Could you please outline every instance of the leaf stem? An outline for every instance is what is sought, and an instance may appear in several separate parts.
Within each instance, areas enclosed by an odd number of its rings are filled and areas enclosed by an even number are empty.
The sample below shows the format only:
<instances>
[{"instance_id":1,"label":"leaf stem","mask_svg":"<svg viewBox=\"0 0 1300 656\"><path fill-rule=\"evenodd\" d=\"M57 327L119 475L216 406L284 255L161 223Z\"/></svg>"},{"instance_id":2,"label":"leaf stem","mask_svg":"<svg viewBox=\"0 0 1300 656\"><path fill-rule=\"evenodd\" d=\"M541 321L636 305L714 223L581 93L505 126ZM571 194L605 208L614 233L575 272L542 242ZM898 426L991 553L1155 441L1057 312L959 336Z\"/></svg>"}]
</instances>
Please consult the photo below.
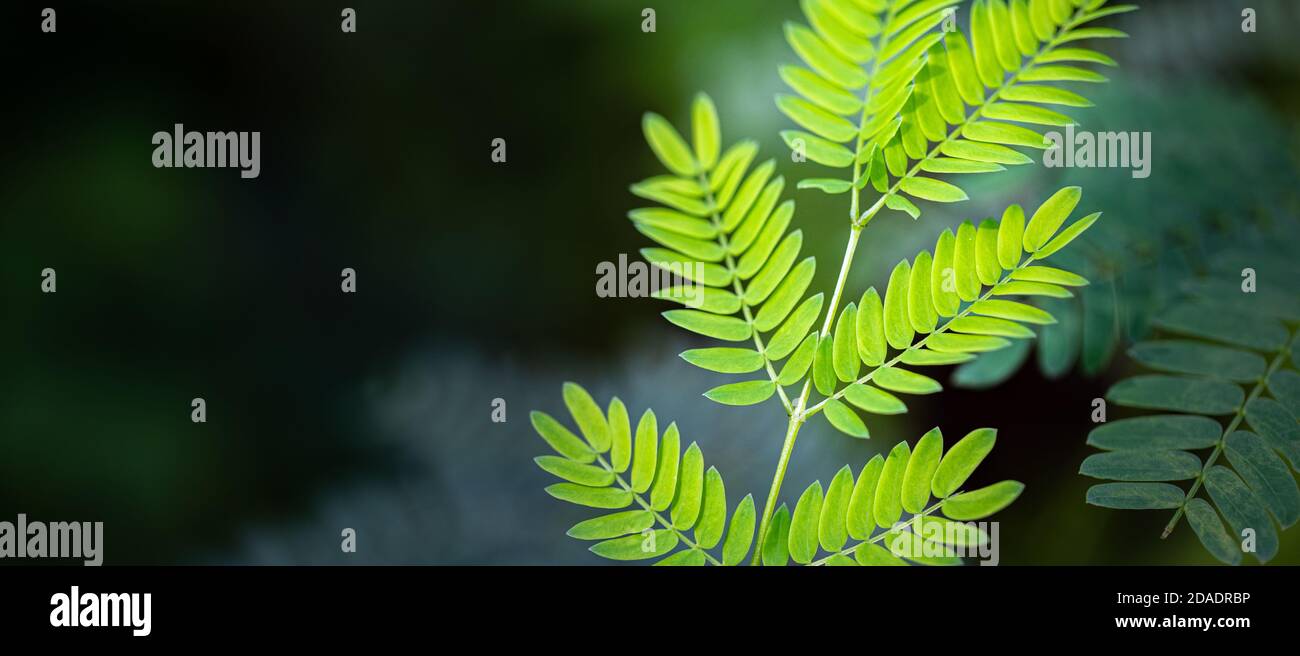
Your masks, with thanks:
<instances>
[{"instance_id":1,"label":"leaf stem","mask_svg":"<svg viewBox=\"0 0 1300 656\"><path fill-rule=\"evenodd\" d=\"M697 178L697 182L705 192L708 205L714 208L711 214L711 221L718 233L718 242L725 254L725 263L732 280L734 293L741 301L742 313L746 322L750 327L756 350L762 357L767 374L775 386L787 414L792 414L793 410L790 400L784 389L777 383L778 377L773 365L765 350L765 345L758 331L753 325L754 320L750 306L744 299L745 291L738 277L735 261L729 250L729 242L716 208L715 199L705 176L701 173Z\"/></svg>"},{"instance_id":2,"label":"leaf stem","mask_svg":"<svg viewBox=\"0 0 1300 656\"><path fill-rule=\"evenodd\" d=\"M798 433L804 422L804 409L811 392L811 380L805 380L804 385L791 413L777 466L765 505L759 528L759 541L750 564L759 565L761 557L761 548L765 538ZM840 271L827 314L820 335L824 338L829 332L835 316L835 309L838 305L861 233L861 227L855 226L851 229Z\"/></svg>"},{"instance_id":3,"label":"leaf stem","mask_svg":"<svg viewBox=\"0 0 1300 656\"><path fill-rule=\"evenodd\" d=\"M1261 395L1269 378L1284 362L1292 346L1300 332L1296 333L1275 355L1268 368L1256 382L1255 386L1238 407L1231 421L1224 431L1191 487L1186 494L1184 500L1162 532L1161 539L1165 539L1170 535L1185 512L1186 505L1196 496L1208 472L1224 449L1226 437L1233 433L1243 420L1247 406Z\"/></svg>"},{"instance_id":4,"label":"leaf stem","mask_svg":"<svg viewBox=\"0 0 1300 656\"><path fill-rule=\"evenodd\" d=\"M804 419L822 410L827 403L832 400L837 400L843 396L848 388L855 384L863 384L872 380L879 371L891 368L909 353L919 350L924 347L931 337L947 331L953 321L960 319L970 314L975 304L988 299L1003 285L1011 281L1011 276L1016 272L1026 267L1037 259L1031 253L1028 258L1006 273L1000 281L989 287L987 291L969 304L954 316L948 319L940 326L920 340L904 349L892 359L874 368L862 377L825 399L804 411L801 418Z\"/></svg>"},{"instance_id":5,"label":"leaf stem","mask_svg":"<svg viewBox=\"0 0 1300 656\"><path fill-rule=\"evenodd\" d=\"M811 392L811 379L805 378L803 388L793 407L787 406L787 411L790 416L778 463L760 521L756 546L750 565L759 565L761 561L761 552L793 449L795 441L803 424L803 411ZM820 334L822 338L828 334L835 318L863 225L858 223L857 216L860 201L857 180L861 170L858 160L859 152L854 152L854 160L850 212L850 233L835 287ZM870 117L868 106L874 93L873 83L881 62L874 56L863 99L855 151L860 151L864 142L861 133ZM875 52L880 53L890 38L883 29L877 38ZM890 2L887 12L887 22L894 17L895 2ZM778 383L778 391L784 391Z\"/></svg>"}]
</instances>

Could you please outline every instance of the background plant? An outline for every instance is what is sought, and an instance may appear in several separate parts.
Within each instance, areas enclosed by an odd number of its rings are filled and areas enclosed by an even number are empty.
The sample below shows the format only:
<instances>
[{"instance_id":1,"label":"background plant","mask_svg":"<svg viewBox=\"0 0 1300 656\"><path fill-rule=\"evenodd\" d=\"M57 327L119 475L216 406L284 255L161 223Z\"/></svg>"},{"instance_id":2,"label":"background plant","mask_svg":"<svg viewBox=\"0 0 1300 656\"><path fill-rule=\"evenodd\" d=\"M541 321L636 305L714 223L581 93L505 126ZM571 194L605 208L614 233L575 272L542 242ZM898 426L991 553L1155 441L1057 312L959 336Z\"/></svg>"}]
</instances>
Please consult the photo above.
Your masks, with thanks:
<instances>
[{"instance_id":1,"label":"background plant","mask_svg":"<svg viewBox=\"0 0 1300 656\"><path fill-rule=\"evenodd\" d=\"M1129 350L1130 357L1154 372L1121 380L1108 390L1106 400L1119 406L1175 413L1139 416L1106 422L1089 433L1088 443L1105 451L1088 457L1079 469L1083 475L1114 481L1093 486L1087 493L1088 503L1113 509L1174 509L1161 537L1167 537L1184 517L1208 552L1220 561L1237 565L1246 551L1264 563L1278 552L1278 529L1290 528L1300 517L1300 489L1291 470L1300 466L1300 345L1295 338L1300 309L1294 290L1300 281L1300 268L1274 245L1286 234L1293 234L1297 223L1289 221L1262 231L1248 223L1241 226L1242 240L1251 247L1222 253L1207 263L1208 275L1186 279L1181 299L1153 319L1162 338L1139 342ZM1191 481L1186 490L1169 482Z\"/></svg>"}]
</instances>

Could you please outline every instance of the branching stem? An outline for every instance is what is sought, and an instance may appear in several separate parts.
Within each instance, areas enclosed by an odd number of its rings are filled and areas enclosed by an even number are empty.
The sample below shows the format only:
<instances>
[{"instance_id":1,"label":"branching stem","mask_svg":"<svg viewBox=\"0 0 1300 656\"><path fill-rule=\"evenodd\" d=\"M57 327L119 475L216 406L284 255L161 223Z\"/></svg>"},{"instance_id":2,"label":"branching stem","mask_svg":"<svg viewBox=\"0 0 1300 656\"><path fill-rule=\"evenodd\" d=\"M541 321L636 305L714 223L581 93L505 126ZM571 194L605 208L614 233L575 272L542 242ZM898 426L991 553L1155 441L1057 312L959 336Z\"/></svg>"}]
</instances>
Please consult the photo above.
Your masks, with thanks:
<instances>
[{"instance_id":1,"label":"branching stem","mask_svg":"<svg viewBox=\"0 0 1300 656\"><path fill-rule=\"evenodd\" d=\"M879 371L893 367L908 354L922 349L933 336L946 332L953 322L970 314L976 304L992 297L1002 285L1010 282L1014 273L1028 266L1036 260L1032 253L1026 260L1007 272L1000 281L991 286L980 296L955 315L920 340L910 345L890 360L874 368L862 377L804 411L801 418L805 420L823 409L828 402L843 397L847 389L854 384L863 384L872 380Z\"/></svg>"},{"instance_id":2,"label":"branching stem","mask_svg":"<svg viewBox=\"0 0 1300 656\"><path fill-rule=\"evenodd\" d=\"M917 175L923 163L939 155L942 147L959 136L965 126L977 120L988 105L992 103L1030 67L1036 65L1041 57L1059 45L1063 36L1075 27L1086 12L1081 6L1052 38L1030 57L1022 61L1020 67L996 89L974 108L970 114L891 186L860 217L859 177L864 174L857 159L865 142L861 134L870 117L868 106L872 98L874 82L881 65L880 58L873 58L864 95L854 158L850 214L851 229L845 255L821 332L821 337L827 336L835 318L861 231L885 206L889 198L898 193L903 181ZM786 435L760 523L751 564L758 565L761 561L761 551L798 433L810 412L804 411L811 392L811 379L805 379L801 393L793 405L782 395L789 418ZM876 43L875 52L882 52L889 41L883 29ZM884 24L888 25L896 10L891 2ZM901 359L901 354L884 366L891 366ZM814 412L825 405L823 401L813 407ZM869 380L874 371L860 382ZM1024 265L1034 260L1032 254ZM841 397L842 391L831 398ZM778 383L777 390L784 392ZM916 348L924 344L924 339Z\"/></svg>"}]
</instances>

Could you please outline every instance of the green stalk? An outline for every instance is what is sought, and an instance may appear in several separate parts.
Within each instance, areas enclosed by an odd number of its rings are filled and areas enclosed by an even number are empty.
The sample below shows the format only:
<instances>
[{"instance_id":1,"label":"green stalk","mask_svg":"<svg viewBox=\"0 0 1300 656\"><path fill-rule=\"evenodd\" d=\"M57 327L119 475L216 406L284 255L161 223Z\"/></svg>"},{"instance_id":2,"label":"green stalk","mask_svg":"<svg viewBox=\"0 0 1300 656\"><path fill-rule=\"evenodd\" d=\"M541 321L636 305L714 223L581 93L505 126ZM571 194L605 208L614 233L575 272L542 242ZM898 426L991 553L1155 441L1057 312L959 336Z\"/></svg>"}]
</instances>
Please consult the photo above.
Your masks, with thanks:
<instances>
[{"instance_id":1,"label":"green stalk","mask_svg":"<svg viewBox=\"0 0 1300 656\"><path fill-rule=\"evenodd\" d=\"M965 126L979 118L986 107L997 100L1003 90L1015 83L1026 69L1037 64L1040 57L1060 45L1061 35L1074 28L1084 12L1082 7L1076 10L1070 21L1060 27L1056 35L1029 58L1007 79L975 108L972 113L950 131L948 135L883 193L862 215L858 216L860 207L859 190L856 184L861 173L861 164L854 160L850 210L851 232L845 255L820 337L825 337L830 331L861 231L884 206L888 199L899 192L902 181L916 175L924 162L938 155L942 146L958 137ZM808 414L805 409L811 390L811 381L806 379L801 394L792 407L787 406L790 417L784 442L757 534L757 544L751 564L756 565L761 562L761 551L797 435ZM860 151L864 142L860 133L868 120L867 107L872 95L872 86L869 81L865 94L856 151ZM873 80L878 73L880 60L874 59L868 79ZM883 34L878 39L876 52L882 51L888 40ZM894 16L894 9L891 4L887 14L886 23ZM811 410L816 411L826 404L824 400ZM902 354L886 365L895 364ZM841 392L831 398L839 398Z\"/></svg>"},{"instance_id":2,"label":"green stalk","mask_svg":"<svg viewBox=\"0 0 1300 656\"><path fill-rule=\"evenodd\" d=\"M803 389L795 404L788 423L786 434L777 466L765 505L758 533L759 541L750 564L755 565L760 564L761 550L793 449L798 433L804 422L804 410L811 391L811 381L806 379ZM824 337L829 333L847 277L861 232L861 226L854 226L851 230L843 261L827 315L820 336Z\"/></svg>"},{"instance_id":3,"label":"green stalk","mask_svg":"<svg viewBox=\"0 0 1300 656\"><path fill-rule=\"evenodd\" d=\"M856 154L861 151L864 142L861 133L870 117L867 108L874 92L873 85L868 83L864 95L855 150L849 218L851 229L845 253L820 335L824 337L830 332L843 291L862 229L870 218L860 221L858 215L860 207L860 190L856 183L862 172ZM757 541L751 565L760 565L762 548L797 435L804 422L803 412L811 392L811 380L806 379L800 395L792 407L786 406L790 416L782 449L760 522ZM889 39L882 31L876 42L876 52L880 52ZM878 58L873 58L869 80L874 79L879 70L880 62ZM892 2L887 13L886 23L895 16ZM878 202L873 211L878 211L883 202Z\"/></svg>"}]
</instances>

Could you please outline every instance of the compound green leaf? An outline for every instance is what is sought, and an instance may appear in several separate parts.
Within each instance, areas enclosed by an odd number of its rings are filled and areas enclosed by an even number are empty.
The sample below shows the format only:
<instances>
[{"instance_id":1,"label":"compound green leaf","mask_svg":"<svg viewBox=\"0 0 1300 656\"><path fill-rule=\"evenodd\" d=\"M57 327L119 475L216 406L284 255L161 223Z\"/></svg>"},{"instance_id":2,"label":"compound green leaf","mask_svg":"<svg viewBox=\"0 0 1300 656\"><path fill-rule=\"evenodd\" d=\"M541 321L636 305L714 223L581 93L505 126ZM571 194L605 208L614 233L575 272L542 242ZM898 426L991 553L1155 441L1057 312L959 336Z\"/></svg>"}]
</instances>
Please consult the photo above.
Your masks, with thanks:
<instances>
[{"instance_id":1,"label":"compound green leaf","mask_svg":"<svg viewBox=\"0 0 1300 656\"><path fill-rule=\"evenodd\" d=\"M927 334L933 332L938 322L938 316L931 297L932 259L929 251L922 251L916 257L913 262L909 278L907 302L908 308L908 318L915 332L919 334Z\"/></svg>"},{"instance_id":2,"label":"compound green leaf","mask_svg":"<svg viewBox=\"0 0 1300 656\"><path fill-rule=\"evenodd\" d=\"M1024 485L1016 481L1003 481L980 489L952 496L943 501L941 508L944 515L951 519L962 521L983 519L1003 509L1014 501L1024 489Z\"/></svg>"},{"instance_id":3,"label":"compound green leaf","mask_svg":"<svg viewBox=\"0 0 1300 656\"><path fill-rule=\"evenodd\" d=\"M655 522L654 514L647 510L639 509L618 512L597 517L580 522L569 529L567 535L576 539L585 540L603 540L641 532L652 527Z\"/></svg>"},{"instance_id":4,"label":"compound green leaf","mask_svg":"<svg viewBox=\"0 0 1300 656\"><path fill-rule=\"evenodd\" d=\"M843 548L848 538L846 530L846 517L854 484L852 469L846 465L836 475L827 489L822 505L818 527L819 544L824 551L835 552Z\"/></svg>"},{"instance_id":5,"label":"compound green leaf","mask_svg":"<svg viewBox=\"0 0 1300 656\"><path fill-rule=\"evenodd\" d=\"M852 437L865 439L870 437L869 432L862 420L853 410L843 403L835 399L828 399L823 411L828 421L837 429Z\"/></svg>"},{"instance_id":6,"label":"compound green leaf","mask_svg":"<svg viewBox=\"0 0 1300 656\"><path fill-rule=\"evenodd\" d=\"M581 485L595 487L602 487L611 485L614 481L615 477L613 473L600 467L587 464L582 464L569 459L557 456L546 455L534 458L535 463L543 470L567 481Z\"/></svg>"},{"instance_id":7,"label":"compound green leaf","mask_svg":"<svg viewBox=\"0 0 1300 656\"><path fill-rule=\"evenodd\" d=\"M1048 325L1056 323L1055 317L1043 310L1033 306L1018 302L1000 299L984 299L973 304L970 309L973 314L1041 325Z\"/></svg>"},{"instance_id":8,"label":"compound green leaf","mask_svg":"<svg viewBox=\"0 0 1300 656\"><path fill-rule=\"evenodd\" d=\"M558 453L568 458L581 463L590 463L595 460L596 454L588 445L548 414L538 411L534 411L529 414L531 422L536 432Z\"/></svg>"},{"instance_id":9,"label":"compound green leaf","mask_svg":"<svg viewBox=\"0 0 1300 656\"><path fill-rule=\"evenodd\" d=\"M1166 481L1189 480L1195 478L1200 474L1202 463L1198 457L1185 451L1144 449L1135 450L1109 451L1090 455L1082 463L1079 473L1083 475L1101 479L1121 481Z\"/></svg>"},{"instance_id":10,"label":"compound green leaf","mask_svg":"<svg viewBox=\"0 0 1300 656\"><path fill-rule=\"evenodd\" d=\"M823 500L822 488L819 482L814 482L801 495L790 523L789 536L789 555L795 562L806 565L811 562L817 551L819 522Z\"/></svg>"},{"instance_id":11,"label":"compound green leaf","mask_svg":"<svg viewBox=\"0 0 1300 656\"><path fill-rule=\"evenodd\" d=\"M834 372L841 381L849 382L857 379L860 366L856 333L856 319L857 309L854 303L849 303L841 312L834 329L832 356Z\"/></svg>"},{"instance_id":12,"label":"compound green leaf","mask_svg":"<svg viewBox=\"0 0 1300 656\"><path fill-rule=\"evenodd\" d=\"M816 333L810 333L785 363L778 374L777 384L783 386L789 386L801 381L812 364L818 342Z\"/></svg>"},{"instance_id":13,"label":"compound green leaf","mask_svg":"<svg viewBox=\"0 0 1300 656\"><path fill-rule=\"evenodd\" d=\"M1273 515L1284 528L1292 526L1300 517L1300 489L1284 462L1263 439L1253 433L1245 431L1236 431L1225 438L1225 452L1229 461L1240 476L1265 504Z\"/></svg>"},{"instance_id":14,"label":"compound green leaf","mask_svg":"<svg viewBox=\"0 0 1300 656\"><path fill-rule=\"evenodd\" d=\"M1035 296L1044 296L1054 298L1073 298L1073 293L1061 286L1047 283L1020 281L1008 281L1000 284L993 289L994 296L1010 296L1014 295Z\"/></svg>"},{"instance_id":15,"label":"compound green leaf","mask_svg":"<svg viewBox=\"0 0 1300 656\"><path fill-rule=\"evenodd\" d=\"M675 128L663 117L654 113L646 113L643 118L642 126L645 137L653 152L665 167L678 176L692 177L699 171L690 149Z\"/></svg>"},{"instance_id":16,"label":"compound green leaf","mask_svg":"<svg viewBox=\"0 0 1300 656\"><path fill-rule=\"evenodd\" d=\"M1048 283L1063 286L1083 286L1088 284L1087 279L1071 272L1056 268L1044 266L1027 266L1013 272L1010 277L1014 280Z\"/></svg>"},{"instance_id":17,"label":"compound green leaf","mask_svg":"<svg viewBox=\"0 0 1300 656\"><path fill-rule=\"evenodd\" d=\"M632 456L632 447L630 421L626 407L620 399L615 397L610 401L607 411L607 420L610 428L611 446L611 466L615 472L622 472L627 470Z\"/></svg>"},{"instance_id":18,"label":"compound green leaf","mask_svg":"<svg viewBox=\"0 0 1300 656\"><path fill-rule=\"evenodd\" d=\"M892 271L888 284L883 307L883 322L884 334L889 345L897 349L904 349L911 345L914 333L908 314L908 289L910 274L910 266L907 260L902 260Z\"/></svg>"},{"instance_id":19,"label":"compound green leaf","mask_svg":"<svg viewBox=\"0 0 1300 656\"><path fill-rule=\"evenodd\" d=\"M1300 414L1300 375L1294 371L1282 369L1271 374L1267 382L1269 392L1293 415Z\"/></svg>"},{"instance_id":20,"label":"compound green leaf","mask_svg":"<svg viewBox=\"0 0 1300 656\"><path fill-rule=\"evenodd\" d=\"M1158 327L1184 335L1202 338L1261 351L1274 351L1280 349L1289 337L1287 330L1280 322L1262 317L1251 317L1248 321L1233 313L1225 313L1211 304L1195 302L1189 302L1177 305L1155 317L1152 322Z\"/></svg>"},{"instance_id":21,"label":"compound green leaf","mask_svg":"<svg viewBox=\"0 0 1300 656\"><path fill-rule=\"evenodd\" d=\"M1064 187L1051 196L1036 210L1026 226L1022 243L1025 250L1031 253L1035 253L1045 246L1077 205L1082 195L1082 190L1079 186Z\"/></svg>"},{"instance_id":22,"label":"compound green leaf","mask_svg":"<svg viewBox=\"0 0 1300 656\"><path fill-rule=\"evenodd\" d=\"M640 418L635 435L634 454L631 473L631 485L634 492L642 493L649 489L652 483L657 466L658 458L657 452L659 439L657 425L657 419L652 410L647 409Z\"/></svg>"},{"instance_id":23,"label":"compound green leaf","mask_svg":"<svg viewBox=\"0 0 1300 656\"><path fill-rule=\"evenodd\" d=\"M883 466L872 504L873 516L877 525L886 528L891 527L901 518L902 510L901 495L903 480L911 453L909 445L905 442L900 442L890 452Z\"/></svg>"},{"instance_id":24,"label":"compound green leaf","mask_svg":"<svg viewBox=\"0 0 1300 656\"><path fill-rule=\"evenodd\" d=\"M851 537L858 540L864 540L868 538L875 526L874 517L872 509L878 484L885 460L880 454L876 454L862 469L853 490L846 515L846 528Z\"/></svg>"},{"instance_id":25,"label":"compound green leaf","mask_svg":"<svg viewBox=\"0 0 1300 656\"><path fill-rule=\"evenodd\" d=\"M1188 340L1153 340L1139 343L1130 348L1129 355L1139 362L1150 368L1162 371L1215 377L1242 382L1253 381L1263 374L1267 364L1263 357L1251 352Z\"/></svg>"},{"instance_id":26,"label":"compound green leaf","mask_svg":"<svg viewBox=\"0 0 1300 656\"><path fill-rule=\"evenodd\" d=\"M815 258L807 257L794 267L758 311L753 323L755 329L765 332L773 330L786 318L803 296L815 272Z\"/></svg>"},{"instance_id":27,"label":"compound green leaf","mask_svg":"<svg viewBox=\"0 0 1300 656\"><path fill-rule=\"evenodd\" d=\"M659 460L654 482L650 491L650 497L651 508L656 511L661 512L669 508L675 498L677 485L680 457L680 436L675 421L668 426L663 435L659 451Z\"/></svg>"},{"instance_id":28,"label":"compound green leaf","mask_svg":"<svg viewBox=\"0 0 1300 656\"><path fill-rule=\"evenodd\" d=\"M1124 406L1149 409L1196 413L1208 415L1221 415L1235 413L1242 403L1246 394L1238 385L1218 380L1157 375L1140 375L1119 382L1112 386L1106 395L1107 400Z\"/></svg>"},{"instance_id":29,"label":"compound green leaf","mask_svg":"<svg viewBox=\"0 0 1300 656\"><path fill-rule=\"evenodd\" d=\"M642 560L660 557L671 552L678 545L678 537L673 531L666 529L657 529L645 535L631 535L601 542L590 547L590 551L602 557L613 560L625 561Z\"/></svg>"},{"instance_id":30,"label":"compound green leaf","mask_svg":"<svg viewBox=\"0 0 1300 656\"><path fill-rule=\"evenodd\" d=\"M802 246L802 231L796 230L787 235L760 270L754 275L744 293L744 300L747 305L756 306L762 303L784 279L794 263ZM795 297L794 302L799 300Z\"/></svg>"},{"instance_id":31,"label":"compound green leaf","mask_svg":"<svg viewBox=\"0 0 1300 656\"><path fill-rule=\"evenodd\" d=\"M704 492L704 463L702 453L697 443L692 442L682 457L680 463L678 490L675 503L672 505L670 517L674 527L680 530L690 529L695 523L698 517Z\"/></svg>"},{"instance_id":32,"label":"compound green leaf","mask_svg":"<svg viewBox=\"0 0 1300 656\"><path fill-rule=\"evenodd\" d=\"M952 446L943 457L933 475L931 482L931 490L934 496L941 499L949 497L960 488L993 448L996 441L996 430L988 428L980 428L972 431Z\"/></svg>"},{"instance_id":33,"label":"compound green leaf","mask_svg":"<svg viewBox=\"0 0 1300 656\"><path fill-rule=\"evenodd\" d=\"M726 405L740 406L753 405L765 401L775 393L776 384L769 380L752 380L722 385L711 389L704 393L705 397L715 402Z\"/></svg>"},{"instance_id":34,"label":"compound green leaf","mask_svg":"<svg viewBox=\"0 0 1300 656\"><path fill-rule=\"evenodd\" d=\"M853 185L850 181L837 179L821 178L799 180L797 187L799 189L815 189L831 195L835 195L845 193L852 189Z\"/></svg>"},{"instance_id":35,"label":"compound green leaf","mask_svg":"<svg viewBox=\"0 0 1300 656\"><path fill-rule=\"evenodd\" d=\"M976 255L976 244L977 230L970 221L961 223L956 234L953 259L953 263L956 287L955 291L962 301L973 301L979 296L981 287L977 272Z\"/></svg>"},{"instance_id":36,"label":"compound green leaf","mask_svg":"<svg viewBox=\"0 0 1300 656\"><path fill-rule=\"evenodd\" d=\"M609 450L610 446L609 428L604 414L587 391L577 384L567 381L563 386L563 395L564 401L572 416L586 440L598 454Z\"/></svg>"},{"instance_id":37,"label":"compound green leaf","mask_svg":"<svg viewBox=\"0 0 1300 656\"><path fill-rule=\"evenodd\" d=\"M732 517L726 539L723 544L723 564L728 566L742 563L748 554L755 533L756 513L752 495L747 495L737 507Z\"/></svg>"},{"instance_id":38,"label":"compound green leaf","mask_svg":"<svg viewBox=\"0 0 1300 656\"><path fill-rule=\"evenodd\" d=\"M976 237L976 271L979 281L984 285L994 285L1000 280L1002 272L998 251L998 223L990 219L986 219L978 225ZM1013 278L1018 272L1012 274Z\"/></svg>"},{"instance_id":39,"label":"compound green leaf","mask_svg":"<svg viewBox=\"0 0 1300 656\"><path fill-rule=\"evenodd\" d=\"M999 350L1009 345L1009 341L999 337L980 335L970 335L950 333L940 333L930 336L926 343L928 347L936 351L950 353L975 353Z\"/></svg>"},{"instance_id":40,"label":"compound green leaf","mask_svg":"<svg viewBox=\"0 0 1300 656\"><path fill-rule=\"evenodd\" d=\"M1034 254L1035 258L1039 260L1045 259L1062 249L1095 223L1102 213L1096 212L1076 221L1058 234Z\"/></svg>"},{"instance_id":41,"label":"compound green leaf","mask_svg":"<svg viewBox=\"0 0 1300 656\"><path fill-rule=\"evenodd\" d=\"M699 549L693 548L674 553L656 563L655 566L704 566L706 563L706 558L704 552Z\"/></svg>"},{"instance_id":42,"label":"compound green leaf","mask_svg":"<svg viewBox=\"0 0 1300 656\"><path fill-rule=\"evenodd\" d=\"M788 540L790 529L790 513L786 505L782 504L772 516L767 534L763 542L761 562L765 566L785 566L789 559Z\"/></svg>"},{"instance_id":43,"label":"compound green leaf","mask_svg":"<svg viewBox=\"0 0 1300 656\"><path fill-rule=\"evenodd\" d=\"M877 388L864 384L854 384L844 388L844 399L853 405L872 414L885 415L904 414L907 410L906 404L895 396Z\"/></svg>"},{"instance_id":44,"label":"compound green leaf","mask_svg":"<svg viewBox=\"0 0 1300 656\"><path fill-rule=\"evenodd\" d=\"M1087 504L1114 509L1173 509L1182 505L1185 497L1184 491L1177 487L1168 483L1105 483L1090 487L1087 492Z\"/></svg>"},{"instance_id":45,"label":"compound green leaf","mask_svg":"<svg viewBox=\"0 0 1300 656\"><path fill-rule=\"evenodd\" d=\"M1216 507L1220 510L1235 534L1241 536L1249 529L1255 535L1255 550L1253 555L1262 563L1270 560L1276 555L1278 548L1278 534L1262 502L1232 470L1216 465L1209 470L1204 479L1204 485Z\"/></svg>"},{"instance_id":46,"label":"compound green leaf","mask_svg":"<svg viewBox=\"0 0 1300 656\"><path fill-rule=\"evenodd\" d=\"M710 97L705 94L701 93L696 96L692 108L692 129L695 157L703 171L710 171L718 161L720 150L721 136L719 122L716 108Z\"/></svg>"},{"instance_id":47,"label":"compound green leaf","mask_svg":"<svg viewBox=\"0 0 1300 656\"><path fill-rule=\"evenodd\" d=\"M546 492L555 498L575 504L594 508L615 509L626 507L632 503L633 499L632 493L625 490L606 487L591 487L568 482L553 484L545 488Z\"/></svg>"},{"instance_id":48,"label":"compound green leaf","mask_svg":"<svg viewBox=\"0 0 1300 656\"><path fill-rule=\"evenodd\" d=\"M907 563L884 548L877 544L864 543L855 550L855 559L860 565L869 566L906 566Z\"/></svg>"},{"instance_id":49,"label":"compound green leaf","mask_svg":"<svg viewBox=\"0 0 1300 656\"><path fill-rule=\"evenodd\" d=\"M808 298L795 309L768 342L766 346L766 356L774 361L783 359L792 352L804 339L808 334L813 323L820 314L823 303L823 294L819 293Z\"/></svg>"},{"instance_id":50,"label":"compound green leaf","mask_svg":"<svg viewBox=\"0 0 1300 656\"><path fill-rule=\"evenodd\" d=\"M1240 565L1242 553L1237 543L1227 532L1218 515L1209 503L1199 497L1188 501L1185 511L1188 522L1204 547L1217 559L1225 564Z\"/></svg>"},{"instance_id":51,"label":"compound green leaf","mask_svg":"<svg viewBox=\"0 0 1300 656\"><path fill-rule=\"evenodd\" d=\"M951 230L946 229L941 233L936 245L931 270L931 297L938 315L945 317L950 317L956 314L960 307L961 300L957 293L955 262L955 237Z\"/></svg>"},{"instance_id":52,"label":"compound green leaf","mask_svg":"<svg viewBox=\"0 0 1300 656\"><path fill-rule=\"evenodd\" d=\"M905 178L899 182L899 187L903 192L915 197L935 202L949 203L967 200L968 196L961 188L954 185L937 179L916 176Z\"/></svg>"},{"instance_id":53,"label":"compound green leaf","mask_svg":"<svg viewBox=\"0 0 1300 656\"><path fill-rule=\"evenodd\" d=\"M907 512L916 514L924 510L930 496L932 478L939 465L943 449L943 440L941 432L937 427L927 432L917 443L909 459L904 473L900 497L902 506Z\"/></svg>"},{"instance_id":54,"label":"compound green leaf","mask_svg":"<svg viewBox=\"0 0 1300 656\"><path fill-rule=\"evenodd\" d=\"M695 539L698 546L703 549L710 549L717 545L722 538L727 509L725 486L719 473L715 467L710 467L705 474L704 478L703 495L699 517L695 530Z\"/></svg>"},{"instance_id":55,"label":"compound green leaf","mask_svg":"<svg viewBox=\"0 0 1300 656\"><path fill-rule=\"evenodd\" d=\"M683 360L696 366L707 370L722 373L750 373L763 368L764 364L763 356L753 349L717 347L715 348L693 349L682 352L680 356Z\"/></svg>"},{"instance_id":56,"label":"compound green leaf","mask_svg":"<svg viewBox=\"0 0 1300 656\"><path fill-rule=\"evenodd\" d=\"M877 369L873 379L875 384L887 390L901 393L914 394L931 394L942 390L942 386L936 381L926 376L894 367Z\"/></svg>"},{"instance_id":57,"label":"compound green leaf","mask_svg":"<svg viewBox=\"0 0 1300 656\"><path fill-rule=\"evenodd\" d=\"M1222 435L1222 426L1216 421L1207 417L1195 415L1150 415L1106 422L1091 431L1086 441L1089 445L1108 450L1172 450L1176 449L1191 450L1209 448L1217 444Z\"/></svg>"},{"instance_id":58,"label":"compound green leaf","mask_svg":"<svg viewBox=\"0 0 1300 656\"><path fill-rule=\"evenodd\" d=\"M950 329L957 332L975 335L997 336L1015 338L1031 338L1035 335L1032 330L1013 321L1004 319L976 316L965 316L951 320L949 324Z\"/></svg>"},{"instance_id":59,"label":"compound green leaf","mask_svg":"<svg viewBox=\"0 0 1300 656\"><path fill-rule=\"evenodd\" d=\"M813 368L813 381L818 392L825 396L829 396L835 393L836 377L833 366L833 337L829 335L819 337L814 355Z\"/></svg>"},{"instance_id":60,"label":"compound green leaf","mask_svg":"<svg viewBox=\"0 0 1300 656\"><path fill-rule=\"evenodd\" d=\"M687 330L709 337L726 341L741 341L749 339L751 335L750 325L738 317L722 316L698 310L678 309L664 312L663 316L672 323Z\"/></svg>"},{"instance_id":61,"label":"compound green leaf","mask_svg":"<svg viewBox=\"0 0 1300 656\"><path fill-rule=\"evenodd\" d=\"M866 365L874 367L883 363L887 350L884 328L884 310L882 301L873 286L864 293L859 303L856 318L855 336L857 341L859 356Z\"/></svg>"}]
</instances>

